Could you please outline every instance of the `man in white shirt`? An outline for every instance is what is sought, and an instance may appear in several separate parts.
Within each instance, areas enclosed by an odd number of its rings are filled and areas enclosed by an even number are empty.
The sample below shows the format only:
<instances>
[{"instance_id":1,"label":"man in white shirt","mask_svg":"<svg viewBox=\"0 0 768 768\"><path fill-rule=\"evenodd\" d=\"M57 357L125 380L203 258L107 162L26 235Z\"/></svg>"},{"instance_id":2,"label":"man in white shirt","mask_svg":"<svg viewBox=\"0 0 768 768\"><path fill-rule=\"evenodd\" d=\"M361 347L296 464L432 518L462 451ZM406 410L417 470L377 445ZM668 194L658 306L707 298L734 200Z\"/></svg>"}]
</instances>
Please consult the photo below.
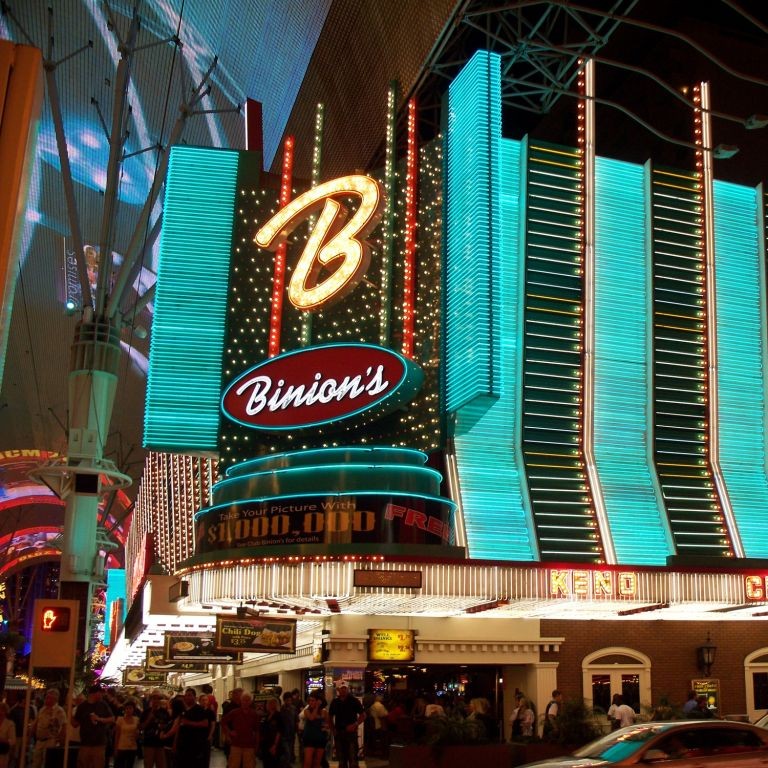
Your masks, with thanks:
<instances>
[{"instance_id":1,"label":"man in white shirt","mask_svg":"<svg viewBox=\"0 0 768 768\"><path fill-rule=\"evenodd\" d=\"M614 718L619 721L619 727L623 727L635 724L636 714L632 707L623 702L623 698L619 695L616 701L617 705L614 711Z\"/></svg>"}]
</instances>

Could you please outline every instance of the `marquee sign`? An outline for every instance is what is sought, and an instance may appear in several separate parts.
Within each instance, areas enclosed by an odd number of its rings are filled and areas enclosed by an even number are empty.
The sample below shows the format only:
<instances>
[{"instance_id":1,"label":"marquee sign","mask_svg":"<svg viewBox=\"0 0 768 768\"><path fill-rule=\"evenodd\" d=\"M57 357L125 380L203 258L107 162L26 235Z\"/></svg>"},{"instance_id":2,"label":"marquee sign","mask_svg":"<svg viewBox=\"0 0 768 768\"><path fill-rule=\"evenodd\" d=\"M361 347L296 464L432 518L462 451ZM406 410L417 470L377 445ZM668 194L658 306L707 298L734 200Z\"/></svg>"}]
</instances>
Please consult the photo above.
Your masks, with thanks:
<instances>
[{"instance_id":1,"label":"marquee sign","mask_svg":"<svg viewBox=\"0 0 768 768\"><path fill-rule=\"evenodd\" d=\"M374 229L381 217L384 207L384 198L380 184L372 178L364 175L353 175L338 178L309 189L282 208L256 233L255 242L263 248L275 249L286 240L292 231L322 205L322 210L316 221L303 252L293 273L288 289L289 299L296 308L305 311L317 311L343 298L358 284L367 271L370 261L370 249L364 238ZM359 207L348 220L344 206L334 198L338 196L356 196L360 198ZM329 274L321 277L322 268L333 266Z\"/></svg>"},{"instance_id":2,"label":"marquee sign","mask_svg":"<svg viewBox=\"0 0 768 768\"><path fill-rule=\"evenodd\" d=\"M745 600L751 602L768 602L768 575L749 575L744 577Z\"/></svg>"},{"instance_id":3,"label":"marquee sign","mask_svg":"<svg viewBox=\"0 0 768 768\"><path fill-rule=\"evenodd\" d=\"M242 374L227 387L222 398L222 411L230 419L245 426L265 430L287 430L333 423L348 419L365 411L374 411L378 416L390 412L411 399L418 392L423 380L422 371L416 364L392 350L369 344L350 343L327 345L296 350L262 362Z\"/></svg>"},{"instance_id":4,"label":"marquee sign","mask_svg":"<svg viewBox=\"0 0 768 768\"><path fill-rule=\"evenodd\" d=\"M552 569L548 571L549 591L549 598L567 598L571 597L608 599L619 598L632 598L636 596L638 591L638 576L636 572L627 571L594 570L578 569Z\"/></svg>"}]
</instances>

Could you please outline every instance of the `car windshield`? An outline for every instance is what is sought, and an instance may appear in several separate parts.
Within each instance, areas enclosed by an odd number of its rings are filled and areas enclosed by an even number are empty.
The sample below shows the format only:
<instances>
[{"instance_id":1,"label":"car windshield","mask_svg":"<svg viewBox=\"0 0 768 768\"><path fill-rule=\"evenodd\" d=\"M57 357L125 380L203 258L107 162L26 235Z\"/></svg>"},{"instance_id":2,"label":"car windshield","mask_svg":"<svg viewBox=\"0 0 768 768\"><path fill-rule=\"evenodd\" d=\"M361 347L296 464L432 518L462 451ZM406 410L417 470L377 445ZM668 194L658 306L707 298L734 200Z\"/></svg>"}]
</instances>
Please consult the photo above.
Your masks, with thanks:
<instances>
[{"instance_id":1,"label":"car windshield","mask_svg":"<svg viewBox=\"0 0 768 768\"><path fill-rule=\"evenodd\" d=\"M659 724L640 724L636 726L631 726L611 733L589 744L574 752L575 757L617 761L632 755L644 747L649 740L663 731L663 726Z\"/></svg>"}]
</instances>

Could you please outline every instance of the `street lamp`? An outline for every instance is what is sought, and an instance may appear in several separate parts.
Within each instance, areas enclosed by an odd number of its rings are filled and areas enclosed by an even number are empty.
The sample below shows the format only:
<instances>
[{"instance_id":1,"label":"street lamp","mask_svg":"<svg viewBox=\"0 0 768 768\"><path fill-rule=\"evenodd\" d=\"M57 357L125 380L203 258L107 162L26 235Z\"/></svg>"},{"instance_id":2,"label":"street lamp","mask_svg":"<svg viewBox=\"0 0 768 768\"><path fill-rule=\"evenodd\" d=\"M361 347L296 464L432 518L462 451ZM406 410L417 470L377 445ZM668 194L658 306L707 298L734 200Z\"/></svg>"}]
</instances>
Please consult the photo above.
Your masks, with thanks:
<instances>
[{"instance_id":1,"label":"street lamp","mask_svg":"<svg viewBox=\"0 0 768 768\"><path fill-rule=\"evenodd\" d=\"M705 677L709 677L711 667L714 663L717 648L711 641L709 632L707 633L707 639L705 644L697 648L697 655L698 667L703 673Z\"/></svg>"}]
</instances>

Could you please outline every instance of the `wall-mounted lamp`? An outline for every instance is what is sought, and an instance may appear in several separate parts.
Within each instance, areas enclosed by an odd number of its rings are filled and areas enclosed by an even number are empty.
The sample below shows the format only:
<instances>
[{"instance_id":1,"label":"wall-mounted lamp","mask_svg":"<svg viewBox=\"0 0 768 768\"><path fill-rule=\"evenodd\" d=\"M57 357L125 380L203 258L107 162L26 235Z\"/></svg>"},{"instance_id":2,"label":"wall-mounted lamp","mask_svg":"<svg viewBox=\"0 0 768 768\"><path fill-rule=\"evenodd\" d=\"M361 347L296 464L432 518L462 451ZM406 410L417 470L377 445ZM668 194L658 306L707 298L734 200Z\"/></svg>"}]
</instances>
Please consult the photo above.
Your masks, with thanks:
<instances>
[{"instance_id":1,"label":"wall-mounted lamp","mask_svg":"<svg viewBox=\"0 0 768 768\"><path fill-rule=\"evenodd\" d=\"M709 677L711 668L714 664L717 647L711 642L709 631L705 645L697 647L697 660L699 669L702 671L705 677Z\"/></svg>"}]
</instances>

